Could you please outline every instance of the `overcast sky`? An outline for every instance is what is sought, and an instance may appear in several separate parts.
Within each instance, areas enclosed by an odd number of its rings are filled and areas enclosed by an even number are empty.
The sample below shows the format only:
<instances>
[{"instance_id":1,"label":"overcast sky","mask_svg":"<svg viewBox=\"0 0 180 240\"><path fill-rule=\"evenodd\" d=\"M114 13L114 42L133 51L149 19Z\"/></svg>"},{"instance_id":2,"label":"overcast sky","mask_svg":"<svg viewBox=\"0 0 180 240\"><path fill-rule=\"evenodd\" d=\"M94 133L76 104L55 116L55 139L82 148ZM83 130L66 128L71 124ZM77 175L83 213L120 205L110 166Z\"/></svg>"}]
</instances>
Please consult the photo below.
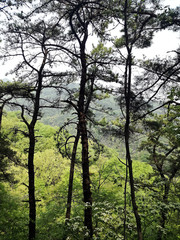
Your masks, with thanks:
<instances>
[{"instance_id":1,"label":"overcast sky","mask_svg":"<svg viewBox=\"0 0 180 240\"><path fill-rule=\"evenodd\" d=\"M162 1L164 5L170 5L171 8L174 8L178 6L180 7L180 1L178 0L164 0Z\"/></svg>"},{"instance_id":2,"label":"overcast sky","mask_svg":"<svg viewBox=\"0 0 180 240\"><path fill-rule=\"evenodd\" d=\"M153 43L151 47L143 50L136 50L140 53L138 54L141 55L143 54L149 58L153 58L154 57L157 55L158 56L164 57L172 51L180 47L180 32L175 32L167 30L164 30L157 33L156 34L153 39ZM180 8L180 0L162 0L163 5L165 6L169 6L172 8L176 8L178 5Z\"/></svg>"},{"instance_id":3,"label":"overcast sky","mask_svg":"<svg viewBox=\"0 0 180 240\"><path fill-rule=\"evenodd\" d=\"M172 51L180 47L180 32L174 32L166 30L165 30L158 32L154 37L152 46L143 50L136 50L138 51L137 53L135 52L139 57L143 54L149 58L152 58L157 55L158 56L164 57L167 53ZM10 78L10 74L6 77L5 75L6 73L12 65L9 63L4 64L6 65L1 66L0 75L0 79L9 78ZM172 8L174 8L178 6L180 7L180 0L162 0L162 2L164 5L165 6L169 5Z\"/></svg>"}]
</instances>

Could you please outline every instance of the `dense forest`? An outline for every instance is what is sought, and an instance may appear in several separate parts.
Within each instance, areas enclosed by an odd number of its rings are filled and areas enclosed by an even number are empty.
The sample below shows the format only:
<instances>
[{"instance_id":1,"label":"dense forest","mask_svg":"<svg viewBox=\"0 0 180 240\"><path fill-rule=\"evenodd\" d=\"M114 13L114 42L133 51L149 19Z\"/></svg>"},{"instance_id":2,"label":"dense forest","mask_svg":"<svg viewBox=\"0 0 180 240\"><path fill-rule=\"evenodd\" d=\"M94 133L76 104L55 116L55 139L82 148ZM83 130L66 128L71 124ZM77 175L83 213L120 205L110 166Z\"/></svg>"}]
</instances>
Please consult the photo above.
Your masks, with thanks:
<instances>
[{"instance_id":1,"label":"dense forest","mask_svg":"<svg viewBox=\"0 0 180 240\"><path fill-rule=\"evenodd\" d=\"M152 58L146 57L146 50L152 47L156 34L167 30L169 34L180 31L180 7L172 8L164 5L162 0L7 0L0 0L0 27L0 60L8 69L8 80L0 79L0 240L137 240L173 240L180 239L180 77L180 49L171 48L168 52L164 49L164 57L157 56L155 51Z\"/></svg>"}]
</instances>

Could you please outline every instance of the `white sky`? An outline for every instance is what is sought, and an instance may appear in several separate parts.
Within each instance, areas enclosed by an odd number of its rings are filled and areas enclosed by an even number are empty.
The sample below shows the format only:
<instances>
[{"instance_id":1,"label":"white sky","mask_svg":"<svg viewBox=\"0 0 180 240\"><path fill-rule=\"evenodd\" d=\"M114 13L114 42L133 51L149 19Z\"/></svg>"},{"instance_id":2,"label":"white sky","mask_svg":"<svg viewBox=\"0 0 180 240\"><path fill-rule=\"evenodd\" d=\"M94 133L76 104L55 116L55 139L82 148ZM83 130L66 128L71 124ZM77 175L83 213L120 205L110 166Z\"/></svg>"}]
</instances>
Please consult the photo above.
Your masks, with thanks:
<instances>
[{"instance_id":1,"label":"white sky","mask_svg":"<svg viewBox=\"0 0 180 240\"><path fill-rule=\"evenodd\" d=\"M166 54L180 47L180 32L175 32L167 30L164 30L157 33L156 34L153 39L153 43L150 48L146 48L143 50L139 50L139 49L135 52L138 56L142 56L143 53L147 58L152 58L156 56L166 57L164 56L168 55ZM180 0L162 0L163 5L165 6L169 6L172 8L176 8L178 5L180 8Z\"/></svg>"},{"instance_id":2,"label":"white sky","mask_svg":"<svg viewBox=\"0 0 180 240\"><path fill-rule=\"evenodd\" d=\"M162 1L164 5L168 5L172 8L174 8L178 6L180 7L180 1L178 0L164 0Z\"/></svg>"},{"instance_id":3,"label":"white sky","mask_svg":"<svg viewBox=\"0 0 180 240\"><path fill-rule=\"evenodd\" d=\"M180 32L173 32L169 30L164 30L155 34L154 38L153 39L153 43L151 46L151 47L143 49L139 49L135 51L134 50L134 55L135 55L140 58L141 58L143 54L145 56L148 58L152 58L156 56L164 57L168 55L172 55L172 51L178 49L176 48L180 47Z\"/></svg>"},{"instance_id":4,"label":"white sky","mask_svg":"<svg viewBox=\"0 0 180 240\"><path fill-rule=\"evenodd\" d=\"M152 46L143 50L138 50L133 53L137 54L139 57L143 55L144 54L148 58L152 58L156 56L160 56L162 57L166 56L167 53L172 51L180 47L180 32L174 32L166 30L165 30L158 32L154 37ZM6 65L1 65L0 74L0 79L9 78L10 78L10 75L7 76L5 75L7 71L11 68L12 68L13 62L12 60L11 62L8 62L4 64ZM180 0L162 0L162 2L164 5L165 6L169 5L172 8L174 8L178 6L180 7Z\"/></svg>"}]
</instances>

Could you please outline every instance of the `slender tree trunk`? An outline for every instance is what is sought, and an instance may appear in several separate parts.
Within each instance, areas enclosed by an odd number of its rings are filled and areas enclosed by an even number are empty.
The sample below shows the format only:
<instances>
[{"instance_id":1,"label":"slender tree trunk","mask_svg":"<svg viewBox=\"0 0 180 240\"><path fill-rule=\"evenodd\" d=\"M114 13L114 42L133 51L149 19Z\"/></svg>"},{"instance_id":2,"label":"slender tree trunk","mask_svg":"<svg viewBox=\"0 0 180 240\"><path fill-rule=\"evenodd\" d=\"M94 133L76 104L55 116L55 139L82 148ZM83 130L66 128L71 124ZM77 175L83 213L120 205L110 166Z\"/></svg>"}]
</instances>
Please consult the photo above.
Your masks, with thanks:
<instances>
[{"instance_id":1,"label":"slender tree trunk","mask_svg":"<svg viewBox=\"0 0 180 240\"><path fill-rule=\"evenodd\" d=\"M132 66L131 60L132 62L130 50L128 48L128 55L126 64L125 79L125 91L126 111L126 115L125 132L124 130L125 138L126 158L126 162L128 163L129 175L130 182L131 196L132 205L133 207L133 211L135 216L137 229L138 236L138 240L142 240L143 239L142 235L141 222L140 216L138 212L138 208L136 202L135 192L134 183L133 171L131 155L130 153L129 138L130 128L129 130L130 124L130 104L131 84L131 64Z\"/></svg>"},{"instance_id":2,"label":"slender tree trunk","mask_svg":"<svg viewBox=\"0 0 180 240\"><path fill-rule=\"evenodd\" d=\"M81 77L80 88L78 106L79 129L81 138L82 152L82 162L83 182L83 191L85 207L84 212L84 226L87 227L87 228L89 232L89 236L85 236L83 239L88 240L92 239L93 234L92 217L92 196L90 183L89 166L88 138L87 133L87 128L85 108L85 91L87 80L87 68L86 61L85 46L88 35L87 28L85 33L84 38L81 44L81 69L82 67L81 73Z\"/></svg>"},{"instance_id":3,"label":"slender tree trunk","mask_svg":"<svg viewBox=\"0 0 180 240\"><path fill-rule=\"evenodd\" d=\"M89 169L89 165L88 146L88 142L87 131L85 115L82 113L80 113L80 120L79 118L81 128L81 132L82 150L82 161L83 179L83 191L85 207L84 214L84 224L87 228L89 231L89 236L88 236L83 239L87 240L92 239L93 234L92 219L92 204L91 189L90 184Z\"/></svg>"},{"instance_id":4,"label":"slender tree trunk","mask_svg":"<svg viewBox=\"0 0 180 240\"><path fill-rule=\"evenodd\" d=\"M143 239L141 225L141 220L140 216L138 212L138 208L136 202L135 192L134 181L133 172L132 161L131 157L129 141L130 127L130 114L131 96L131 92L132 64L132 44L130 38L129 40L128 27L128 0L126 0L124 6L124 28L126 45L127 53L126 63L125 70L125 75L124 90L126 109L125 130L124 129L125 138L126 158L127 163L128 161L129 175L131 194L131 198L133 209L134 215L135 215L137 231L138 236L138 240L142 240Z\"/></svg>"},{"instance_id":5,"label":"slender tree trunk","mask_svg":"<svg viewBox=\"0 0 180 240\"><path fill-rule=\"evenodd\" d=\"M84 226L86 226L88 231L89 231L89 236L85 236L83 239L88 240L92 239L93 234L92 217L92 199L91 194L92 196L90 183L89 166L89 154L88 150L89 146L88 145L88 141L86 121L86 115L84 112L84 103L85 93L86 73L86 69L85 58L83 58L84 60L83 64L84 68L82 66L82 72L80 88L80 94L78 108L79 106L79 111L78 115L79 119L79 129L81 138L82 154L82 162L83 182L83 191L85 207L84 212Z\"/></svg>"},{"instance_id":6,"label":"slender tree trunk","mask_svg":"<svg viewBox=\"0 0 180 240\"><path fill-rule=\"evenodd\" d=\"M143 239L142 235L141 222L140 216L138 212L138 208L136 202L135 192L134 183L133 171L132 162L130 151L129 140L129 135L130 129L129 131L130 119L130 91L129 87L127 88L129 89L126 95L126 116L125 133L125 141L126 155L126 159L128 163L129 174L130 184L131 194L131 198L133 209L134 215L135 215L137 230L138 236L138 240L142 240Z\"/></svg>"},{"instance_id":7,"label":"slender tree trunk","mask_svg":"<svg viewBox=\"0 0 180 240\"><path fill-rule=\"evenodd\" d=\"M0 132L2 127L2 122L3 110L6 103L6 101L3 103L2 104L0 107ZM9 98L9 100L10 100L10 99Z\"/></svg>"},{"instance_id":8,"label":"slender tree trunk","mask_svg":"<svg viewBox=\"0 0 180 240\"><path fill-rule=\"evenodd\" d=\"M1 107L0 105L0 130L1 132L2 120L3 108L3 104Z\"/></svg>"},{"instance_id":9,"label":"slender tree trunk","mask_svg":"<svg viewBox=\"0 0 180 240\"><path fill-rule=\"evenodd\" d=\"M126 156L126 160L128 164L129 174L130 185L131 193L131 198L133 209L134 215L135 215L137 230L138 236L138 240L142 240L143 238L142 239L141 221L138 211L138 208L136 202L135 194L134 181L133 172L132 161L130 152L129 139L129 135L130 129L129 131L130 119L130 89L129 86L127 91L126 98L126 116L125 133L125 140Z\"/></svg>"},{"instance_id":10,"label":"slender tree trunk","mask_svg":"<svg viewBox=\"0 0 180 240\"><path fill-rule=\"evenodd\" d=\"M92 217L92 201L89 171L89 163L88 142L87 125L86 120L85 97L86 93L85 92L87 81L87 64L86 59L87 57L85 52L86 44L88 36L88 27L89 21L83 20L82 20L80 15L79 14L79 9L83 6L84 2L81 2L73 9L71 14L70 15L70 26L72 31L78 42L80 49L81 72L80 87L79 93L78 108L78 121L81 140L82 152L82 164L83 186L83 191L85 207L84 212L84 226L88 228L87 229L89 232L89 236L84 236L84 240L88 240L92 239L93 234ZM83 29L83 35L79 36L73 23L73 17L75 14L80 24Z\"/></svg>"},{"instance_id":11,"label":"slender tree trunk","mask_svg":"<svg viewBox=\"0 0 180 240\"><path fill-rule=\"evenodd\" d=\"M35 143L36 143L35 138L35 127L38 117L40 105L40 96L42 88L42 80L43 80L42 76L42 72L44 68L47 56L47 52L45 49L44 57L42 63L38 72L38 81L36 93L34 101L34 105L33 116L30 124L24 119L25 122L28 127L29 131L29 144L28 161L28 165L29 185L29 240L33 240L35 239L36 231L36 209L35 190L35 182L34 163Z\"/></svg>"},{"instance_id":12,"label":"slender tree trunk","mask_svg":"<svg viewBox=\"0 0 180 240\"><path fill-rule=\"evenodd\" d=\"M167 220L167 208L166 210L163 206L160 212L160 223L161 229L159 229L157 236L157 240L162 240L163 238L163 233L162 229L165 229L165 225ZM168 203L168 198L170 187L170 182L166 179L164 175L163 176L163 181L165 181L164 190L163 199L163 203L166 207Z\"/></svg>"},{"instance_id":13,"label":"slender tree trunk","mask_svg":"<svg viewBox=\"0 0 180 240\"><path fill-rule=\"evenodd\" d=\"M28 158L28 165L29 183L29 240L33 240L35 239L36 227L36 208L35 193L35 189L34 164L34 155L35 143L34 128L30 128L29 131L29 141L30 139Z\"/></svg>"},{"instance_id":14,"label":"slender tree trunk","mask_svg":"<svg viewBox=\"0 0 180 240\"><path fill-rule=\"evenodd\" d=\"M73 147L71 162L69 178L68 194L67 201L66 218L66 219L70 219L71 213L72 194L73 188L74 171L76 156L77 148L80 136L79 127L77 127L77 133Z\"/></svg>"},{"instance_id":15,"label":"slender tree trunk","mask_svg":"<svg viewBox=\"0 0 180 240\"><path fill-rule=\"evenodd\" d=\"M124 231L123 229L124 240L126 240L126 227L127 213L127 188L128 174L128 162L126 158L126 171L125 175L126 173L125 178L124 193Z\"/></svg>"},{"instance_id":16,"label":"slender tree trunk","mask_svg":"<svg viewBox=\"0 0 180 240\"><path fill-rule=\"evenodd\" d=\"M132 161L130 153L129 144L128 138L125 139L126 151L126 157L128 161L129 169L130 189L131 187L131 198L133 209L134 215L135 215L137 230L138 236L138 240L142 240L143 239L142 235L141 222L140 216L138 212L138 208L136 203L135 192L134 183L133 170L132 165Z\"/></svg>"}]
</instances>

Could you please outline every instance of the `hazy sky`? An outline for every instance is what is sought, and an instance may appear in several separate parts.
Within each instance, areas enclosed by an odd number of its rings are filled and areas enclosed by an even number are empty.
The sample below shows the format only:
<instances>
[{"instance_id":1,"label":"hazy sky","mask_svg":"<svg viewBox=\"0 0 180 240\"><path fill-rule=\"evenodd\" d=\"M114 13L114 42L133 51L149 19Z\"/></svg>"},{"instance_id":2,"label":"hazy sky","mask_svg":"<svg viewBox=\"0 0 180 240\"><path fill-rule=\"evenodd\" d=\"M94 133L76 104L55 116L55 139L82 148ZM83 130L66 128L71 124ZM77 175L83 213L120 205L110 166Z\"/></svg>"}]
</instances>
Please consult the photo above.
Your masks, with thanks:
<instances>
[{"instance_id":1,"label":"hazy sky","mask_svg":"<svg viewBox=\"0 0 180 240\"><path fill-rule=\"evenodd\" d=\"M166 30L164 30L157 33L156 34L153 39L153 43L151 47L143 50L137 50L141 56L141 54L143 54L150 58L152 58L157 55L162 57L166 56L168 52L170 52L179 47L180 47L180 32L174 32ZM174 8L178 6L180 7L180 0L162 0L162 2L164 6L168 6L168 5L172 8Z\"/></svg>"},{"instance_id":2,"label":"hazy sky","mask_svg":"<svg viewBox=\"0 0 180 240\"><path fill-rule=\"evenodd\" d=\"M178 6L180 7L180 1L178 0L162 0L163 4L166 5L170 5L171 8L174 8Z\"/></svg>"},{"instance_id":3,"label":"hazy sky","mask_svg":"<svg viewBox=\"0 0 180 240\"><path fill-rule=\"evenodd\" d=\"M143 54L150 58L152 58L157 55L163 57L169 52L180 47L180 32L174 32L166 30L165 30L158 32L155 36L153 40L153 45L149 48L147 48L143 50L137 50L137 53L135 50L135 55L136 53L139 57ZM9 78L10 78L10 74L6 77L5 75L8 70L12 67L12 64L9 62L2 66L1 64L0 77L0 79ZM168 5L172 8L174 8L178 6L180 7L180 0L162 0L162 2L165 6Z\"/></svg>"}]
</instances>

